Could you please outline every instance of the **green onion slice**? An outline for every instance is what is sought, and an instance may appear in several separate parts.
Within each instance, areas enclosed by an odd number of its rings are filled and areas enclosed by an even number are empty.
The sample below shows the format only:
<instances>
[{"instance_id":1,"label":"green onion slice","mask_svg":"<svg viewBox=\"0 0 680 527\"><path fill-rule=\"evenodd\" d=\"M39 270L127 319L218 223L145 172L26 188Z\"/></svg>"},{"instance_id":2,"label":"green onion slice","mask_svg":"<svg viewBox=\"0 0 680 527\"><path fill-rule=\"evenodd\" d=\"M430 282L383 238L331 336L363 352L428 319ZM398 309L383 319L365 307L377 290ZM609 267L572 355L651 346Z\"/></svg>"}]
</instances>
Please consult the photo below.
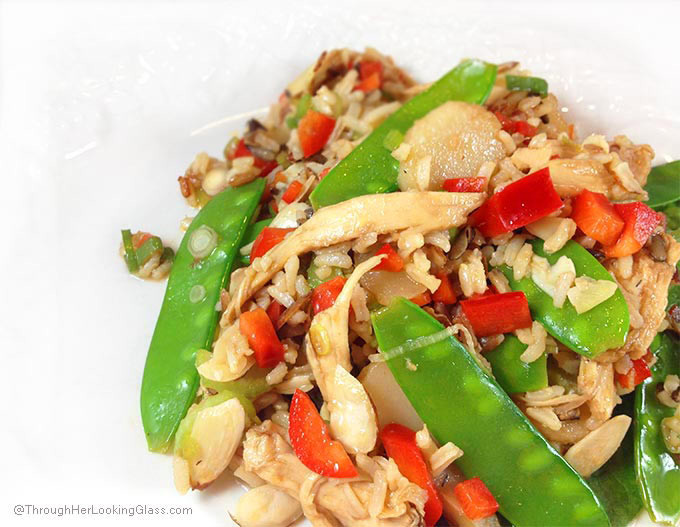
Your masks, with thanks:
<instances>
[{"instance_id":1,"label":"green onion slice","mask_svg":"<svg viewBox=\"0 0 680 527\"><path fill-rule=\"evenodd\" d=\"M218 239L217 233L210 227L205 224L197 229L192 233L188 243L188 249L192 256L197 259L201 259L209 255L217 245Z\"/></svg>"},{"instance_id":2,"label":"green onion slice","mask_svg":"<svg viewBox=\"0 0 680 527\"><path fill-rule=\"evenodd\" d=\"M132 241L132 235L129 229L121 230L122 236L124 249L125 253L124 258L130 273L135 273L139 268L136 251L135 251L133 242Z\"/></svg>"},{"instance_id":3,"label":"green onion slice","mask_svg":"<svg viewBox=\"0 0 680 527\"><path fill-rule=\"evenodd\" d=\"M140 266L144 265L154 254L163 250L163 245L161 239L155 236L153 236L146 240L137 250L137 261Z\"/></svg>"},{"instance_id":4,"label":"green onion slice","mask_svg":"<svg viewBox=\"0 0 680 527\"><path fill-rule=\"evenodd\" d=\"M383 141L383 146L390 151L394 150L400 145L403 140L404 136L400 131L396 129L391 129L386 135Z\"/></svg>"},{"instance_id":5,"label":"green onion slice","mask_svg":"<svg viewBox=\"0 0 680 527\"><path fill-rule=\"evenodd\" d=\"M189 292L189 298L190 302L195 304L201 302L205 298L207 293L206 289L203 285L197 284L192 287Z\"/></svg>"}]
</instances>

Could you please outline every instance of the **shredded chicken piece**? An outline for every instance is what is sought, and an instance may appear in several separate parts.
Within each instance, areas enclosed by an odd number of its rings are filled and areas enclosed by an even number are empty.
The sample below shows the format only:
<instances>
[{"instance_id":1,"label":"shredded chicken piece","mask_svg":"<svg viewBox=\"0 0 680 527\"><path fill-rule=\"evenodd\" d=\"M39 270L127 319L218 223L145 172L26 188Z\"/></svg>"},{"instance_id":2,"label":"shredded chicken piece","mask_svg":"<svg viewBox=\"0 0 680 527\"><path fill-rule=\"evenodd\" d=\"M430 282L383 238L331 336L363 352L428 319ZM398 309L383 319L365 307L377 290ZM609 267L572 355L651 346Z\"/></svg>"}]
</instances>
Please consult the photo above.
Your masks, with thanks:
<instances>
[{"instance_id":1,"label":"shredded chicken piece","mask_svg":"<svg viewBox=\"0 0 680 527\"><path fill-rule=\"evenodd\" d=\"M243 304L281 269L290 257L358 238L370 232L385 234L417 226L422 234L458 226L465 222L468 214L482 203L484 195L480 193L398 192L397 193L360 196L319 210L311 218L263 256L256 259L245 271L242 279L223 315L221 325L226 325L235 318Z\"/></svg>"},{"instance_id":2,"label":"shredded chicken piece","mask_svg":"<svg viewBox=\"0 0 680 527\"><path fill-rule=\"evenodd\" d=\"M667 249L667 262L659 262L654 260L646 248L634 255L633 260L632 274L626 277L622 273L620 267L614 264L615 260L608 260L604 266L613 274L620 285L626 299L630 305L630 310L640 314L643 322L639 327L632 327L629 332L624 345L613 353L608 352L597 359L601 361L616 361L624 355L629 353L632 359L637 359L645 355L658 329L666 314L667 296L670 283L675 272L675 265L680 257L680 244L668 235L664 235Z\"/></svg>"},{"instance_id":3,"label":"shredded chicken piece","mask_svg":"<svg viewBox=\"0 0 680 527\"><path fill-rule=\"evenodd\" d=\"M301 502L304 513L314 526L373 527L418 527L423 525L423 508L428 494L400 474L394 462L378 456L370 457L361 454L356 457L360 475L358 479L347 481L326 478L312 472L302 464L284 438L283 432L270 421L266 421L261 425L250 429L246 434L243 457L246 469L253 472L268 483L284 491Z\"/></svg>"},{"instance_id":4,"label":"shredded chicken piece","mask_svg":"<svg viewBox=\"0 0 680 527\"><path fill-rule=\"evenodd\" d=\"M377 437L377 422L373 406L361 383L348 373L352 368L348 338L349 316L349 308L354 289L363 275L377 265L384 256L372 257L358 265L348 279L339 295L332 306L316 315L312 322L305 345L308 360L317 383L327 404L330 415L330 422L332 434L352 453L368 453L374 448ZM344 373L337 368L345 369Z\"/></svg>"},{"instance_id":5,"label":"shredded chicken piece","mask_svg":"<svg viewBox=\"0 0 680 527\"><path fill-rule=\"evenodd\" d=\"M582 357L577 381L580 391L585 395L589 396L588 404L591 414L591 422L601 422L610 418L612 414L614 407L621 402L617 394L614 379L614 368L612 363L606 364L602 363Z\"/></svg>"},{"instance_id":6,"label":"shredded chicken piece","mask_svg":"<svg viewBox=\"0 0 680 527\"><path fill-rule=\"evenodd\" d=\"M646 183L648 175L651 169L651 162L655 155L654 151L648 144L638 145L634 145L626 136L620 135L614 137L614 141L610 146L611 152L617 153L622 161L627 162L632 173L636 180L643 188Z\"/></svg>"}]
</instances>

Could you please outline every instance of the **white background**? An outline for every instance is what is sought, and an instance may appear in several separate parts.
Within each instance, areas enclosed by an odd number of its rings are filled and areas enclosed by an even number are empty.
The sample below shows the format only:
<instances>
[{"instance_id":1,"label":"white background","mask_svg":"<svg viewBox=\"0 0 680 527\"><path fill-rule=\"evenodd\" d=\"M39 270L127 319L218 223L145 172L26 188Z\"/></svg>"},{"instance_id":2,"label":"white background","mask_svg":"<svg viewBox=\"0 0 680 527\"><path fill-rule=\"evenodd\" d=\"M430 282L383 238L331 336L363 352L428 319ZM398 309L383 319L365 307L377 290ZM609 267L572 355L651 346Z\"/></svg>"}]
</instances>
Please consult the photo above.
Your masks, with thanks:
<instances>
[{"instance_id":1,"label":"white background","mask_svg":"<svg viewBox=\"0 0 680 527\"><path fill-rule=\"evenodd\" d=\"M324 48L372 45L390 54L419 80L432 81L463 57L474 57L500 62L517 58L549 82L581 132L627 133L634 141L649 142L657 150L657 162L680 157L680 70L677 63L680 4L645 2L547 2L463 3L337 1L333 2L275 2L2 2L0 8L0 203L4 228L0 240L0 404L0 516L19 526L48 520L13 515L15 504L192 506L193 516L138 520L145 524L184 525L200 520L203 525L230 525L226 511L233 498L233 483L226 479L205 492L179 498L172 486L170 458L147 453L138 410L138 395L145 355L165 286L131 279L117 255L120 228L147 229L176 244L179 240L178 223L189 211L180 197L176 180L200 149L218 155L231 132L243 126L239 119L191 135L209 122L267 106ZM61 522L97 525L120 523L126 519L68 518Z\"/></svg>"}]
</instances>

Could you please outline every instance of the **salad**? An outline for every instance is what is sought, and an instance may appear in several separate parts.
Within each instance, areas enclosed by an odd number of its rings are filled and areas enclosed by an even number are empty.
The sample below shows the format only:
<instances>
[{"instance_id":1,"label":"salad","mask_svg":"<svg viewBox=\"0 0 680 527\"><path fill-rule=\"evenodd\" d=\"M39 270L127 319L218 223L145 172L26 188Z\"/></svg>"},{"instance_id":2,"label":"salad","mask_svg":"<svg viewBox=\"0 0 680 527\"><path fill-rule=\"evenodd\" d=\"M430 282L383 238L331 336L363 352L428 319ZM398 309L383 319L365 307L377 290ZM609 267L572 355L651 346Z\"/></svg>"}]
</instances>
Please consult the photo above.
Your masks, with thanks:
<instances>
[{"instance_id":1,"label":"salad","mask_svg":"<svg viewBox=\"0 0 680 527\"><path fill-rule=\"evenodd\" d=\"M174 481L178 491L203 490L228 471L248 488L229 515L240 527L287 526L304 516L315 526L626 526L644 507L655 522L676 526L680 518L680 300L680 161L652 167L654 151L623 136L578 138L544 79L533 76L514 61L498 65L466 59L433 83L418 84L388 57L370 48L361 53L343 48L326 52L286 88L264 119L251 119L242 135L229 139L220 158L200 152L179 180L180 193L198 212L182 223L183 239L176 253L151 233L124 230L121 251L130 274L169 281L148 353L141 390L141 414L149 450L173 453Z\"/></svg>"}]
</instances>

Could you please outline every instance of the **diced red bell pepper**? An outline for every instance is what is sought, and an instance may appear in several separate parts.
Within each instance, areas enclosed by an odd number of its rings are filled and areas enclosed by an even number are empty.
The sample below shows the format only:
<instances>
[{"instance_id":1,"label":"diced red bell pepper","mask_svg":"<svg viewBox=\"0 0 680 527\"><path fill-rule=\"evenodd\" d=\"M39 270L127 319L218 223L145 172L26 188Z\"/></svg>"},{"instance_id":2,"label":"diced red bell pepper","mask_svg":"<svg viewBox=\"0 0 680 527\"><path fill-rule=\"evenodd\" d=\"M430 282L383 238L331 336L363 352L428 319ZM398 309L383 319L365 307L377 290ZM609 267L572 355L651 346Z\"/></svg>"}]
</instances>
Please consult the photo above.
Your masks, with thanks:
<instances>
[{"instance_id":1,"label":"diced red bell pepper","mask_svg":"<svg viewBox=\"0 0 680 527\"><path fill-rule=\"evenodd\" d=\"M285 350L277 335L271 319L261 307L255 310L242 313L239 318L239 327L240 331L247 339L250 347L254 352L255 359L258 365L262 368L270 368L275 366L284 360L284 356Z\"/></svg>"},{"instance_id":2,"label":"diced red bell pepper","mask_svg":"<svg viewBox=\"0 0 680 527\"><path fill-rule=\"evenodd\" d=\"M273 300L268 307L266 311L274 326L276 326L281 315L285 309L283 305L278 302Z\"/></svg>"},{"instance_id":3,"label":"diced red bell pepper","mask_svg":"<svg viewBox=\"0 0 680 527\"><path fill-rule=\"evenodd\" d=\"M462 177L458 178L446 179L443 184L443 189L449 192L482 192L486 183L486 178L480 177Z\"/></svg>"},{"instance_id":4,"label":"diced red bell pepper","mask_svg":"<svg viewBox=\"0 0 680 527\"><path fill-rule=\"evenodd\" d=\"M529 138L535 136L538 130L537 128L531 125L526 121L515 121L515 130L522 135Z\"/></svg>"},{"instance_id":5,"label":"diced red bell pepper","mask_svg":"<svg viewBox=\"0 0 680 527\"><path fill-rule=\"evenodd\" d=\"M265 227L259 234L254 242L251 250L250 259L251 263L256 258L262 256L272 248L283 240L287 234L296 229L290 228L285 228Z\"/></svg>"},{"instance_id":6,"label":"diced red bell pepper","mask_svg":"<svg viewBox=\"0 0 680 527\"><path fill-rule=\"evenodd\" d=\"M347 453L340 442L331 440L327 427L310 398L303 392L297 388L292 399L289 416L289 435L292 447L296 455L305 466L316 473L329 478L347 478L356 477L358 473Z\"/></svg>"},{"instance_id":7,"label":"diced red bell pepper","mask_svg":"<svg viewBox=\"0 0 680 527\"><path fill-rule=\"evenodd\" d=\"M466 516L471 520L475 520L485 518L497 512L499 508L499 504L481 479L477 478L473 478L457 484L454 488L454 493L460 504Z\"/></svg>"},{"instance_id":8,"label":"diced red bell pepper","mask_svg":"<svg viewBox=\"0 0 680 527\"><path fill-rule=\"evenodd\" d=\"M510 184L490 198L468 218L470 225L477 227L484 236L493 237L519 228L547 216L560 208L563 204L553 185L548 166L519 180Z\"/></svg>"},{"instance_id":9,"label":"diced red bell pepper","mask_svg":"<svg viewBox=\"0 0 680 527\"><path fill-rule=\"evenodd\" d=\"M426 526L432 526L438 521L442 514L443 508L442 502L425 460L420 449L416 443L416 435L414 431L400 424L393 423L384 427L380 435L387 454L396 464L403 476L416 485L427 491L428 499L424 508L424 518Z\"/></svg>"},{"instance_id":10,"label":"diced red bell pepper","mask_svg":"<svg viewBox=\"0 0 680 527\"><path fill-rule=\"evenodd\" d=\"M367 93L379 89L381 84L381 78L378 73L374 73L365 79L356 84L355 90L366 92Z\"/></svg>"},{"instance_id":11,"label":"diced red bell pepper","mask_svg":"<svg viewBox=\"0 0 680 527\"><path fill-rule=\"evenodd\" d=\"M502 129L510 134L519 133L526 137L533 137L537 132L537 128L531 125L527 121L517 120L513 120L501 113L497 111L494 114L501 124Z\"/></svg>"},{"instance_id":12,"label":"diced red bell pepper","mask_svg":"<svg viewBox=\"0 0 680 527\"><path fill-rule=\"evenodd\" d=\"M289 204L293 202L300 194L303 189L303 185L299 180L294 180L289 186L284 193L282 197L282 200Z\"/></svg>"},{"instance_id":13,"label":"diced red bell pepper","mask_svg":"<svg viewBox=\"0 0 680 527\"><path fill-rule=\"evenodd\" d=\"M615 210L625 223L624 227L617 241L612 245L603 247L605 255L609 258L617 258L631 255L639 251L645 244L653 231L662 222L662 216L646 205L639 202L634 203L620 204L613 205Z\"/></svg>"},{"instance_id":14,"label":"diced red bell pepper","mask_svg":"<svg viewBox=\"0 0 680 527\"><path fill-rule=\"evenodd\" d=\"M588 236L605 245L614 245L624 227L624 222L616 211L614 207L604 194L592 192L584 189L572 199L572 210L571 217L580 229Z\"/></svg>"},{"instance_id":15,"label":"diced red bell pepper","mask_svg":"<svg viewBox=\"0 0 680 527\"><path fill-rule=\"evenodd\" d=\"M383 270L393 272L398 272L403 270L404 266L403 260L391 246L392 245L386 243L376 252L376 256L385 254L387 256L381 260L379 264L374 267L374 270Z\"/></svg>"},{"instance_id":16,"label":"diced red bell pepper","mask_svg":"<svg viewBox=\"0 0 680 527\"><path fill-rule=\"evenodd\" d=\"M421 307L424 305L429 304L432 300L432 294L427 290L409 299L412 302Z\"/></svg>"},{"instance_id":17,"label":"diced red bell pepper","mask_svg":"<svg viewBox=\"0 0 680 527\"><path fill-rule=\"evenodd\" d=\"M320 151L325 145L335 126L335 120L319 112L309 109L299 122L298 127L298 135L303 153L305 157L309 157Z\"/></svg>"},{"instance_id":18,"label":"diced red bell pepper","mask_svg":"<svg viewBox=\"0 0 680 527\"><path fill-rule=\"evenodd\" d=\"M632 361L633 365L627 374L621 374L617 373L616 376L618 382L621 387L627 389L632 389L646 379L651 376L651 371L645 358L641 358Z\"/></svg>"},{"instance_id":19,"label":"diced red bell pepper","mask_svg":"<svg viewBox=\"0 0 680 527\"><path fill-rule=\"evenodd\" d=\"M314 315L333 306L343 287L347 279L341 276L338 276L319 285L313 290L311 302Z\"/></svg>"},{"instance_id":20,"label":"diced red bell pepper","mask_svg":"<svg viewBox=\"0 0 680 527\"><path fill-rule=\"evenodd\" d=\"M261 169L260 174L261 178L267 175L279 164L274 160L268 161L253 155L246 145L244 139L242 138L237 145L236 149L227 158L231 160L242 157L254 157L254 166Z\"/></svg>"},{"instance_id":21,"label":"diced red bell pepper","mask_svg":"<svg viewBox=\"0 0 680 527\"><path fill-rule=\"evenodd\" d=\"M447 305L455 304L456 300L456 296L449 275L443 272L435 274L441 280L441 284L431 297L434 302L440 302Z\"/></svg>"},{"instance_id":22,"label":"diced red bell pepper","mask_svg":"<svg viewBox=\"0 0 680 527\"><path fill-rule=\"evenodd\" d=\"M319 175L319 180L321 181L330 171L331 170L330 167L326 167Z\"/></svg>"},{"instance_id":23,"label":"diced red bell pepper","mask_svg":"<svg viewBox=\"0 0 680 527\"><path fill-rule=\"evenodd\" d=\"M460 301L463 312L472 326L477 337L481 337L499 334L509 333L517 329L531 327L532 321L527 300L524 292L510 292L467 299Z\"/></svg>"},{"instance_id":24,"label":"diced red bell pepper","mask_svg":"<svg viewBox=\"0 0 680 527\"><path fill-rule=\"evenodd\" d=\"M360 62L359 67L359 76L360 82L356 85L355 90L360 90L365 92L369 92L381 88L383 77L383 64L379 61L373 61L365 60Z\"/></svg>"}]
</instances>

